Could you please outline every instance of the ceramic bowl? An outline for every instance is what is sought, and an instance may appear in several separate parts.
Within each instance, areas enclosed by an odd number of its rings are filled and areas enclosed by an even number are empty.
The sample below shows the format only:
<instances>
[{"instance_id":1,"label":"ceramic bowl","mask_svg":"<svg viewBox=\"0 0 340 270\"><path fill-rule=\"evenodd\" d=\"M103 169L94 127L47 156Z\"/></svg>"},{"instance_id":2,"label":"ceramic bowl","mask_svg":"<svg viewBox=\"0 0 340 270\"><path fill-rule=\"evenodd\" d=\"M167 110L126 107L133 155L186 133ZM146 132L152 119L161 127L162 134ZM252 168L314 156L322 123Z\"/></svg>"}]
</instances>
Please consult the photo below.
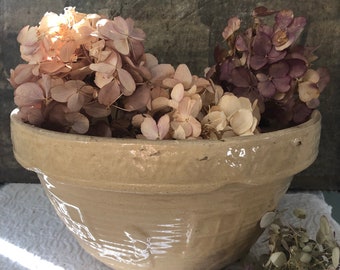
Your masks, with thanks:
<instances>
[{"instance_id":1,"label":"ceramic bowl","mask_svg":"<svg viewBox=\"0 0 340 270\"><path fill-rule=\"evenodd\" d=\"M282 196L286 191L294 175L308 167L317 157L321 123L321 117L319 111L314 111L310 120L301 125L283 130L244 137L234 137L224 141L193 140L185 141L151 141L145 140L104 138L60 133L46 130L23 123L18 117L16 109L11 115L11 130L14 154L19 163L25 168L36 172L45 190L57 213L85 250L101 261L117 270L218 270L243 256L255 241L261 232L258 225L260 219L266 212L274 209Z\"/></svg>"}]
</instances>

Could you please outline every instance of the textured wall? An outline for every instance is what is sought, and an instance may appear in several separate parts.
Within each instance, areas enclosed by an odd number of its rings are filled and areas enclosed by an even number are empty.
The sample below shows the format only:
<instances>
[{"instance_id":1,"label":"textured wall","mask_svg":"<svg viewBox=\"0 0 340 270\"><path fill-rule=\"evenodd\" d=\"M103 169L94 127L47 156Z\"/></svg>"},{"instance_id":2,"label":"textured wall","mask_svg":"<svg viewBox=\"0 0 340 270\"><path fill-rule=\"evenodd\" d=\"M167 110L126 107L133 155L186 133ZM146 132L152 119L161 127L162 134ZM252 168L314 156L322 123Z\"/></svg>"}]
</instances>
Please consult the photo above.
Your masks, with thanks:
<instances>
[{"instance_id":1,"label":"textured wall","mask_svg":"<svg viewBox=\"0 0 340 270\"><path fill-rule=\"evenodd\" d=\"M142 0L91 0L87 1L75 0L0 0L0 131L0 182L35 181L35 176L26 172L17 164L12 156L9 129L8 115L14 107L12 100L13 91L6 80L10 68L18 64L20 60L16 40L16 36L19 30L27 24L36 25L46 10L62 14L64 6L76 6L78 11L106 14L111 17L118 15L125 17L132 17L136 22L137 26L142 28L147 34L146 48L157 56L161 61L176 65L182 62L187 63L193 72L201 75L203 68L211 64L212 50L217 41L221 41L220 34L227 20L231 16L238 15L243 18L257 5L264 5L273 9L288 8L293 9L296 15L305 15L309 21L302 37L302 42L312 46L321 45L317 53L321 58L316 64L329 67L331 74L332 80L321 100L322 104L320 108L323 116L323 127L319 158L310 168L296 177L292 186L302 188L340 189L340 179L337 174L340 169L340 108L339 103L340 95L337 87L340 83L339 68L340 28L340 0L310 0L306 1L286 0L269 0L265 1L239 0Z\"/></svg>"}]
</instances>

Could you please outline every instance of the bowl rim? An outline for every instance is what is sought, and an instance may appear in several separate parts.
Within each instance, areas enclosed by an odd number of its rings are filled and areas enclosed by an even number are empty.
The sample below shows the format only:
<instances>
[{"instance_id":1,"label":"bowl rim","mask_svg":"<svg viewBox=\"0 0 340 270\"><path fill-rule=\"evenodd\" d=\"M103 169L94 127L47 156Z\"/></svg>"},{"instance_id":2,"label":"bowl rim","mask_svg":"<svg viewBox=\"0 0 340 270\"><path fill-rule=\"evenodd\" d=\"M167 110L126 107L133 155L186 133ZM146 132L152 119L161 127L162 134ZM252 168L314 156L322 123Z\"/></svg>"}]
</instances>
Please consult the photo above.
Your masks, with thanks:
<instances>
[{"instance_id":1,"label":"bowl rim","mask_svg":"<svg viewBox=\"0 0 340 270\"><path fill-rule=\"evenodd\" d=\"M284 179L289 180L292 176L308 167L317 157L320 136L321 122L321 115L319 111L314 111L309 120L302 124L282 130L248 136L231 137L224 141L216 140L160 140L108 138L58 132L36 127L30 124L24 123L18 115L18 108L11 113L11 132L14 155L17 161L25 168L47 176L51 179L68 179L61 182L71 185L80 185L98 189L114 190L122 192L181 194L204 193L218 189L228 184L242 184L251 185L266 184L267 178ZM254 162L259 156L270 168L266 166L260 166ZM107 165L105 170L100 170L96 167L88 165L93 163ZM268 148L272 151L283 151L283 155L268 155ZM207 181L202 175L214 175L213 181ZM116 155L124 158L112 159L113 149ZM288 160L293 163L288 169L286 164ZM68 159L58 158L66 153ZM74 164L81 169L74 171ZM175 169L168 173L168 166ZM121 170L127 165L129 169ZM177 166L180 159L181 167ZM242 153L247 153L246 157Z\"/></svg>"}]
</instances>

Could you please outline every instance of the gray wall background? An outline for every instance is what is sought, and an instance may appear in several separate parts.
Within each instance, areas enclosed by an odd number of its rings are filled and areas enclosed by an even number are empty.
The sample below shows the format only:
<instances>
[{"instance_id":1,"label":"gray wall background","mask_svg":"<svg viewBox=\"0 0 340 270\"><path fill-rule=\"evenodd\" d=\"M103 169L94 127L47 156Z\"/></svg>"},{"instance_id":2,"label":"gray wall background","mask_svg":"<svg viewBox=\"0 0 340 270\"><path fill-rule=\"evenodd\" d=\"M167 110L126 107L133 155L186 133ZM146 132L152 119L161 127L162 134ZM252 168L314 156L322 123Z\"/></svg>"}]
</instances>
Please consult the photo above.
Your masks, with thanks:
<instances>
[{"instance_id":1,"label":"gray wall background","mask_svg":"<svg viewBox=\"0 0 340 270\"><path fill-rule=\"evenodd\" d=\"M291 188L303 189L340 190L340 91L338 87L340 80L339 52L340 46L340 0L269 0L265 1L243 0L143 0L90 0L86 1L74 0L0 0L0 182L38 182L35 175L24 170L13 158L9 128L9 113L15 107L13 103L13 90L7 82L10 68L14 68L20 61L19 48L16 39L18 31L25 25L36 25L46 11L52 11L56 13L63 13L64 6L76 6L79 12L106 14L110 17L119 15L133 18L137 26L143 28L147 35L146 49L156 55L161 62L174 64L186 63L195 74L201 75L204 68L212 63L212 51L216 43L221 41L220 34L226 24L228 18L235 15L245 19L255 6L262 5L275 9L288 8L293 9L296 16L307 16L308 24L301 39L303 43L313 46L320 46L317 52L320 58L315 65L328 67L331 74L331 83L322 95L320 110L323 116L323 125L319 157L315 163L309 168L295 177Z\"/></svg>"}]
</instances>

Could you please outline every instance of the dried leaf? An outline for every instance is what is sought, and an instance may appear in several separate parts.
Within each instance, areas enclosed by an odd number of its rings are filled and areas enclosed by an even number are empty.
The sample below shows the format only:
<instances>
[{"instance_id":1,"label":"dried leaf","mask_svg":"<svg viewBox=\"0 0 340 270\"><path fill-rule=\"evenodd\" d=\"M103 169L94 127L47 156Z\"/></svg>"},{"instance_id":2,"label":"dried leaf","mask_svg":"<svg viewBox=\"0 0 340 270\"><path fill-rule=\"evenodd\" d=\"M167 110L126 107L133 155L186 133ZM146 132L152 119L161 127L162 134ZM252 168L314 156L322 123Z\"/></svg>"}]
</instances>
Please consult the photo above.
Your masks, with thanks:
<instances>
[{"instance_id":1,"label":"dried leaf","mask_svg":"<svg viewBox=\"0 0 340 270\"><path fill-rule=\"evenodd\" d=\"M300 256L300 261L303 263L307 264L311 262L312 258L311 254L310 253L302 252Z\"/></svg>"},{"instance_id":2,"label":"dried leaf","mask_svg":"<svg viewBox=\"0 0 340 270\"><path fill-rule=\"evenodd\" d=\"M340 251L339 247L334 247L332 251L332 263L335 268L337 268L339 266L340 256Z\"/></svg>"},{"instance_id":3,"label":"dried leaf","mask_svg":"<svg viewBox=\"0 0 340 270\"><path fill-rule=\"evenodd\" d=\"M262 228L266 228L271 225L274 221L276 217L276 213L274 212L266 212L268 213L264 214L262 218L261 217L260 226Z\"/></svg>"},{"instance_id":4,"label":"dried leaf","mask_svg":"<svg viewBox=\"0 0 340 270\"><path fill-rule=\"evenodd\" d=\"M281 230L280 226L278 224L272 223L271 225L270 223L270 228L271 232L275 234L279 234ZM271 219L267 220L270 221L270 220ZM270 211L269 213L271 213Z\"/></svg>"},{"instance_id":5,"label":"dried leaf","mask_svg":"<svg viewBox=\"0 0 340 270\"><path fill-rule=\"evenodd\" d=\"M330 226L328 220L325 216L321 216L320 219L320 227L317 233L317 242L321 244L322 244L327 240L328 240L331 234L331 231Z\"/></svg>"},{"instance_id":6,"label":"dried leaf","mask_svg":"<svg viewBox=\"0 0 340 270\"><path fill-rule=\"evenodd\" d=\"M289 246L287 242L283 237L281 240L281 244L285 250L289 252L290 251L291 251Z\"/></svg>"},{"instance_id":7,"label":"dried leaf","mask_svg":"<svg viewBox=\"0 0 340 270\"><path fill-rule=\"evenodd\" d=\"M303 251L308 253L312 252L313 248L309 245L307 245L303 247L302 250Z\"/></svg>"},{"instance_id":8,"label":"dried leaf","mask_svg":"<svg viewBox=\"0 0 340 270\"><path fill-rule=\"evenodd\" d=\"M306 214L305 210L300 208L297 208L293 210L293 214L298 218L300 219L304 219L306 218Z\"/></svg>"},{"instance_id":9,"label":"dried leaf","mask_svg":"<svg viewBox=\"0 0 340 270\"><path fill-rule=\"evenodd\" d=\"M276 253L272 253L269 260L270 260L275 267L279 268L285 265L287 261L286 255L282 252L274 252Z\"/></svg>"}]
</instances>

